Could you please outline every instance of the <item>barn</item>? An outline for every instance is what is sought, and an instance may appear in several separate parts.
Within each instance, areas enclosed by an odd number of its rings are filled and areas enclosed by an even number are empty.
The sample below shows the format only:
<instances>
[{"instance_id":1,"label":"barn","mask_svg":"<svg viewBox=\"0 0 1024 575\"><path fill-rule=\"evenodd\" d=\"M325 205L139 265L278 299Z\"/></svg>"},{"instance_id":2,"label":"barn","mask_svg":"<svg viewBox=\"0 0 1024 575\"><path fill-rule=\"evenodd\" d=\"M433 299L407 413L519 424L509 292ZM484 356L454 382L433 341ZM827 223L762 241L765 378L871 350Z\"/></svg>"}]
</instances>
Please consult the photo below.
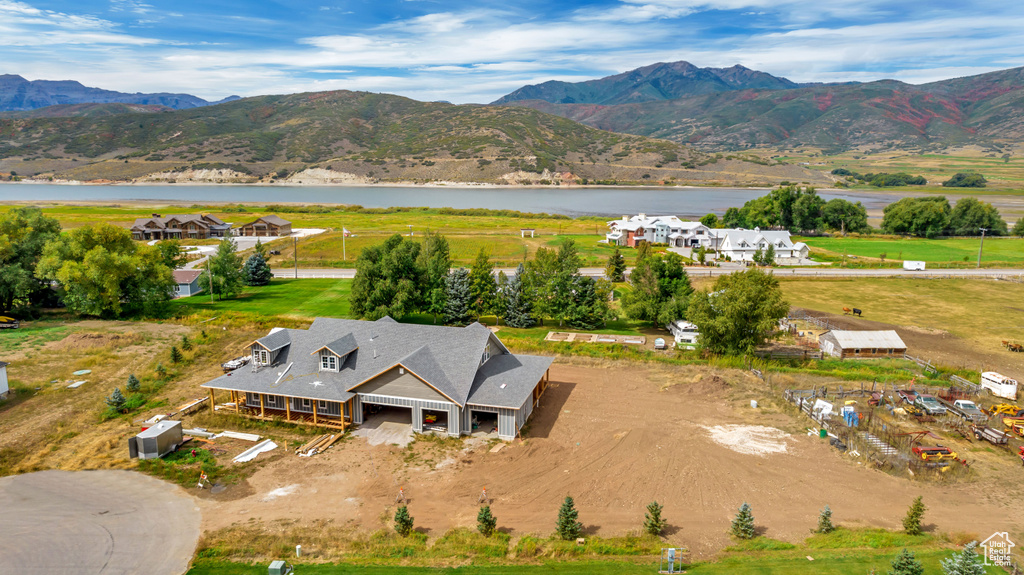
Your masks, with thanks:
<instances>
[{"instance_id":1,"label":"barn","mask_svg":"<svg viewBox=\"0 0 1024 575\"><path fill-rule=\"evenodd\" d=\"M824 354L841 359L902 358L906 351L907 347L895 330L866 331L838 330L830 330L818 336L819 347Z\"/></svg>"}]
</instances>

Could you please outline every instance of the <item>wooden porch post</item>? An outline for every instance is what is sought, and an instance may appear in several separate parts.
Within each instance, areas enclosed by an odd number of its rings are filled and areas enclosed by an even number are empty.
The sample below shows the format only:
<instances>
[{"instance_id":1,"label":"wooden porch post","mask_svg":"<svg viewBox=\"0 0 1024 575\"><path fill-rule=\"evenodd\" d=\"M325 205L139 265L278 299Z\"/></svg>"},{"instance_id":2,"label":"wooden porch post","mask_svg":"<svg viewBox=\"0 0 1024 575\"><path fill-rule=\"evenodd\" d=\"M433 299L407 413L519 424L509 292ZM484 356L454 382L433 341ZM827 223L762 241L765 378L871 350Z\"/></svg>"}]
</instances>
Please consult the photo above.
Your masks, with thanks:
<instances>
[{"instance_id":1,"label":"wooden porch post","mask_svg":"<svg viewBox=\"0 0 1024 575\"><path fill-rule=\"evenodd\" d=\"M240 410L241 394L237 391L233 391L232 396L233 394L233 401L235 405L235 410L236 414L240 414Z\"/></svg>"},{"instance_id":2,"label":"wooden porch post","mask_svg":"<svg viewBox=\"0 0 1024 575\"><path fill-rule=\"evenodd\" d=\"M259 394L260 400L260 415L261 417L265 417L264 397L263 393Z\"/></svg>"},{"instance_id":3,"label":"wooden porch post","mask_svg":"<svg viewBox=\"0 0 1024 575\"><path fill-rule=\"evenodd\" d=\"M215 400L214 389L210 388L209 392L210 396L210 406L211 414L215 409Z\"/></svg>"},{"instance_id":4,"label":"wooden porch post","mask_svg":"<svg viewBox=\"0 0 1024 575\"><path fill-rule=\"evenodd\" d=\"M317 400L312 400L313 414L313 424L316 425L318 424L317 413L318 409L317 404Z\"/></svg>"},{"instance_id":5,"label":"wooden porch post","mask_svg":"<svg viewBox=\"0 0 1024 575\"><path fill-rule=\"evenodd\" d=\"M285 396L286 404L286 421L290 421L290 397Z\"/></svg>"}]
</instances>

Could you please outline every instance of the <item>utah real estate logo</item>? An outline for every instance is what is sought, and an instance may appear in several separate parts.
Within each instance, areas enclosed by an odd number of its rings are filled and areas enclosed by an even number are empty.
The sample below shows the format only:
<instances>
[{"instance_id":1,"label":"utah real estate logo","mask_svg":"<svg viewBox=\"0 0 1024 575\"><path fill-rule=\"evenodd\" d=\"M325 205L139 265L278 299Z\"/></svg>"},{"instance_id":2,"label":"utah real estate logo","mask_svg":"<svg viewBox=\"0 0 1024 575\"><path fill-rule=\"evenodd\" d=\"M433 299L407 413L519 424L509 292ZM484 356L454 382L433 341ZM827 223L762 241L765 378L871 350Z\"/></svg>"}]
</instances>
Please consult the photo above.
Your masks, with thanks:
<instances>
[{"instance_id":1,"label":"utah real estate logo","mask_svg":"<svg viewBox=\"0 0 1024 575\"><path fill-rule=\"evenodd\" d=\"M985 550L984 555L984 564L993 566L1008 567L1011 565L1011 553L1012 549L1015 545L1010 539L1007 532L996 532L980 544Z\"/></svg>"}]
</instances>

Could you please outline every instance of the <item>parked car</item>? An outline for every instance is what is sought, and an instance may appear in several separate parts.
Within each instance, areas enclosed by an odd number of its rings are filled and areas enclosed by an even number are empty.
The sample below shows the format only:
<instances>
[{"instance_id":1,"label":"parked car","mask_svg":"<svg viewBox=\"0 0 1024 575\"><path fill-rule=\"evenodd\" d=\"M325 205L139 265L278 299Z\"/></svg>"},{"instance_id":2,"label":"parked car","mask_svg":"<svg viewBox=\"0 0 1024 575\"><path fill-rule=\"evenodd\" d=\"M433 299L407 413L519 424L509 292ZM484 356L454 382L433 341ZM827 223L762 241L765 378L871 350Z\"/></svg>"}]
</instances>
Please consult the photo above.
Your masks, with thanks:
<instances>
[{"instance_id":1,"label":"parked car","mask_svg":"<svg viewBox=\"0 0 1024 575\"><path fill-rule=\"evenodd\" d=\"M946 413L947 409L939 401L935 396L927 394L921 394L914 400L914 405L925 411L928 415L942 415Z\"/></svg>"},{"instance_id":2,"label":"parked car","mask_svg":"<svg viewBox=\"0 0 1024 575\"><path fill-rule=\"evenodd\" d=\"M667 348L666 344L665 339L661 338L656 338L654 342L654 346L656 350L663 350Z\"/></svg>"}]
</instances>

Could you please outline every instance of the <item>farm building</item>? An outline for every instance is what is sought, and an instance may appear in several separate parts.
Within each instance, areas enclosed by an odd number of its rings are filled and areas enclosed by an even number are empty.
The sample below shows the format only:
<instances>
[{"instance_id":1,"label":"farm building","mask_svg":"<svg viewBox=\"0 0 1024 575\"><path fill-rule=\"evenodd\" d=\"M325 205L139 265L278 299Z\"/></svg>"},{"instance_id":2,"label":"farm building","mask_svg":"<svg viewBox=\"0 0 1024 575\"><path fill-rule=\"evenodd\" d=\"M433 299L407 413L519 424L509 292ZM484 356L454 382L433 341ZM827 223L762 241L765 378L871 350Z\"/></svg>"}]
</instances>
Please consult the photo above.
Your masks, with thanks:
<instances>
[{"instance_id":1,"label":"farm building","mask_svg":"<svg viewBox=\"0 0 1024 575\"><path fill-rule=\"evenodd\" d=\"M194 214L162 216L158 214L152 214L151 218L138 218L131 227L133 239L138 240L189 239L203 239L223 237L229 234L231 225L209 214Z\"/></svg>"},{"instance_id":2,"label":"farm building","mask_svg":"<svg viewBox=\"0 0 1024 575\"><path fill-rule=\"evenodd\" d=\"M514 439L547 387L551 358L512 354L490 330L478 323L463 327L401 324L387 317L377 321L317 318L308 329L276 329L247 346L252 358L249 366L241 367L205 384L216 410L226 410L258 419L281 419L291 422L343 430L352 424L362 424L365 416L385 409L407 421L415 432L439 431L455 437L472 433L475 424L485 429L496 428L499 439ZM217 406L215 392L228 393L228 402Z\"/></svg>"},{"instance_id":3,"label":"farm building","mask_svg":"<svg viewBox=\"0 0 1024 575\"><path fill-rule=\"evenodd\" d=\"M172 273L175 284L173 291L173 297L187 297L198 293L203 290L199 281L202 271L198 270L174 270Z\"/></svg>"},{"instance_id":4,"label":"farm building","mask_svg":"<svg viewBox=\"0 0 1024 575\"><path fill-rule=\"evenodd\" d=\"M9 384L8 382L6 368L9 364L6 362L0 361L0 400L4 399L8 396L9 392Z\"/></svg>"},{"instance_id":5,"label":"farm building","mask_svg":"<svg viewBox=\"0 0 1024 575\"><path fill-rule=\"evenodd\" d=\"M858 331L832 330L818 335L819 347L824 354L843 359L862 359L896 357L902 358L907 349L905 344L896 332L892 330L874 331Z\"/></svg>"},{"instance_id":6,"label":"farm building","mask_svg":"<svg viewBox=\"0 0 1024 575\"><path fill-rule=\"evenodd\" d=\"M236 229L236 234L240 236L255 237L289 236L292 232L292 223L275 215L267 215L242 225Z\"/></svg>"}]
</instances>

